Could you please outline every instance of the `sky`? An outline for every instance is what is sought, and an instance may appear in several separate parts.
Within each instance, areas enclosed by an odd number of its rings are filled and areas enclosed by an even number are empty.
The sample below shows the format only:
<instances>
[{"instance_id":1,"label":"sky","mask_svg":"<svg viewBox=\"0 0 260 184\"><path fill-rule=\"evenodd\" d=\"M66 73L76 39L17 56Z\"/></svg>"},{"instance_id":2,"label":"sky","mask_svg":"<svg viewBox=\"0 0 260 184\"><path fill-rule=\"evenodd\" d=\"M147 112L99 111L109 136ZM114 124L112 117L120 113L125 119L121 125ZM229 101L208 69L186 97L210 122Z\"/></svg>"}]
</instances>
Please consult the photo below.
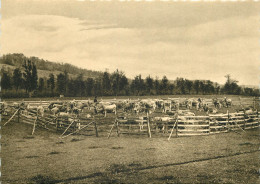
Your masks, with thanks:
<instances>
[{"instance_id":1,"label":"sky","mask_svg":"<svg viewBox=\"0 0 260 184\"><path fill-rule=\"evenodd\" d=\"M157 77L161 78L165 75L171 80L181 77L193 80L197 79L214 81L223 84L226 80L225 75L229 74L242 85L259 85L260 55L259 49L260 39L259 31L260 11L260 4L255 2L143 2L123 2L113 1L109 2L74 0L2 0L1 7L1 54L14 53L22 53L27 56L34 56L55 62L69 63L87 69L112 72L118 69L124 71L127 77L132 78L137 75Z\"/></svg>"}]
</instances>

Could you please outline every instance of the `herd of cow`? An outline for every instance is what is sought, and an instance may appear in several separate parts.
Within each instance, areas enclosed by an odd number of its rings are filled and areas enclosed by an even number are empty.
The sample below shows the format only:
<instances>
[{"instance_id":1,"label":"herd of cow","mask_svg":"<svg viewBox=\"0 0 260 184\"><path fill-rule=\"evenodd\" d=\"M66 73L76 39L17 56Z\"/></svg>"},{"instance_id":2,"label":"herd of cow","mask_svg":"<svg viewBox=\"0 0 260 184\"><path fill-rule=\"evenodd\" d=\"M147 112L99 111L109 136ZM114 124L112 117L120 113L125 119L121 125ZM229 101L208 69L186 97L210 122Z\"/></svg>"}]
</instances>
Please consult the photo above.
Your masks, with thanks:
<instances>
[{"instance_id":1,"label":"herd of cow","mask_svg":"<svg viewBox=\"0 0 260 184\"><path fill-rule=\"evenodd\" d=\"M93 100L86 100L78 101L80 100L64 101L56 101L50 102L46 105L39 105L35 106L25 101L19 103L14 101L12 104L8 104L5 102L1 102L1 113L8 113L10 107L18 108L22 109L24 114L28 111L35 111L39 116L43 116L46 111L56 116L67 116L71 114L79 114L86 109L86 110L91 111L95 114L99 114L101 113L106 115L108 113L116 113L120 111L122 112L138 114L144 112L151 113L157 110L161 110L161 112L165 113L178 110L181 108L191 109L195 109L199 111L204 111L208 113L217 113L219 108L226 107L230 107L232 104L232 100L227 98L221 99L213 98L215 99L209 99L197 98L199 99L191 98L187 99L173 98L169 98L165 99L139 99L133 100L129 99L119 100L110 100L108 101L102 100L98 102L94 102Z\"/></svg>"}]
</instances>

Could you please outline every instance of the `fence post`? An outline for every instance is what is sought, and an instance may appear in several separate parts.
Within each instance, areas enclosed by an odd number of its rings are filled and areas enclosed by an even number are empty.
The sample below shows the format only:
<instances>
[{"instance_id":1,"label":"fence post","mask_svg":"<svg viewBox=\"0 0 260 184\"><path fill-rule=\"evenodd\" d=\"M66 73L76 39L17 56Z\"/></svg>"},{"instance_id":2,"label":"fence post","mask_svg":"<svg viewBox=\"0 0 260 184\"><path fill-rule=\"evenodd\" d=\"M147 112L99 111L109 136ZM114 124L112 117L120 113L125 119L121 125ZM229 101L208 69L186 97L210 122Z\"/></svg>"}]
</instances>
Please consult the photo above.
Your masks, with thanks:
<instances>
[{"instance_id":1,"label":"fence post","mask_svg":"<svg viewBox=\"0 0 260 184\"><path fill-rule=\"evenodd\" d=\"M32 135L33 135L36 127L36 123L38 118L38 115L37 115L33 125Z\"/></svg>"},{"instance_id":2,"label":"fence post","mask_svg":"<svg viewBox=\"0 0 260 184\"><path fill-rule=\"evenodd\" d=\"M255 107L256 97L254 97L253 102L253 107L255 110Z\"/></svg>"},{"instance_id":3,"label":"fence post","mask_svg":"<svg viewBox=\"0 0 260 184\"><path fill-rule=\"evenodd\" d=\"M96 122L94 122L95 129L96 137L98 137L98 132Z\"/></svg>"},{"instance_id":4,"label":"fence post","mask_svg":"<svg viewBox=\"0 0 260 184\"><path fill-rule=\"evenodd\" d=\"M176 137L178 137L178 112L177 114L176 127Z\"/></svg>"},{"instance_id":5,"label":"fence post","mask_svg":"<svg viewBox=\"0 0 260 184\"><path fill-rule=\"evenodd\" d=\"M245 113L245 109L243 110L244 114L244 131L246 127L246 122L245 117L246 117Z\"/></svg>"},{"instance_id":6,"label":"fence post","mask_svg":"<svg viewBox=\"0 0 260 184\"><path fill-rule=\"evenodd\" d=\"M226 126L229 132L230 129L229 126L229 111L227 110L228 117L228 121L226 125Z\"/></svg>"},{"instance_id":7,"label":"fence post","mask_svg":"<svg viewBox=\"0 0 260 184\"><path fill-rule=\"evenodd\" d=\"M211 122L209 114L207 115L208 117L208 126L209 130L208 134L210 134L211 129L210 128L210 122Z\"/></svg>"},{"instance_id":8,"label":"fence post","mask_svg":"<svg viewBox=\"0 0 260 184\"><path fill-rule=\"evenodd\" d=\"M117 136L119 137L120 136L119 129L119 123L117 119L116 118L117 131Z\"/></svg>"},{"instance_id":9,"label":"fence post","mask_svg":"<svg viewBox=\"0 0 260 184\"><path fill-rule=\"evenodd\" d=\"M151 132L149 118L149 112L147 112L147 127L148 133L148 137L151 138Z\"/></svg>"},{"instance_id":10,"label":"fence post","mask_svg":"<svg viewBox=\"0 0 260 184\"><path fill-rule=\"evenodd\" d=\"M259 116L258 109L256 110L257 112L257 116L258 128L259 126Z\"/></svg>"},{"instance_id":11,"label":"fence post","mask_svg":"<svg viewBox=\"0 0 260 184\"><path fill-rule=\"evenodd\" d=\"M20 107L18 110L18 123L20 123Z\"/></svg>"}]
</instances>

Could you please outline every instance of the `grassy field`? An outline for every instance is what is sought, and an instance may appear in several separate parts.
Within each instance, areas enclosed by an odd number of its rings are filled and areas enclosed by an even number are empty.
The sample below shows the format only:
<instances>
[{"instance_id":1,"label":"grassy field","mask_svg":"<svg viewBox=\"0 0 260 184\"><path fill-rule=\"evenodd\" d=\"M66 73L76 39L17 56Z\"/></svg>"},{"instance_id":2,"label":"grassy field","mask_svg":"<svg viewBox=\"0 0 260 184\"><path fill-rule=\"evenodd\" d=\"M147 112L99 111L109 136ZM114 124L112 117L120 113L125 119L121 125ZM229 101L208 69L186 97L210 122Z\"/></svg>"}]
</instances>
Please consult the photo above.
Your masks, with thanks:
<instances>
[{"instance_id":1,"label":"grassy field","mask_svg":"<svg viewBox=\"0 0 260 184\"><path fill-rule=\"evenodd\" d=\"M1 139L2 149L1 154L2 162L2 166L1 170L2 174L1 180L3 184L8 183L12 184L31 183L114 183L235 183L259 183L259 179L260 175L259 170L260 166L259 153L259 129L235 132L204 136L173 138L167 142L167 135L163 136L154 136L150 139L145 135L123 135L117 138L114 133L110 139L106 139L107 132L99 137L79 135L75 135L62 139L60 139L58 134L37 128L33 137L31 136L32 126L25 124L12 122L1 129L2 141Z\"/></svg>"},{"instance_id":2,"label":"grassy field","mask_svg":"<svg viewBox=\"0 0 260 184\"><path fill-rule=\"evenodd\" d=\"M113 115L109 113L109 117L103 122L99 122L98 126L99 132L99 137L95 137L95 132L91 129L83 134L73 135L62 139L58 136L62 133L52 132L37 127L34 136L31 136L32 130L32 125L14 122L13 121L1 128L1 160L2 158L1 179L2 183L19 184L25 183L32 184L77 183L177 183L250 183L254 184L260 182L259 133L259 129L231 132L206 136L181 137L177 138L173 136L171 140L167 141L169 134L153 134L150 140L146 134L142 135L132 135L124 134L117 137L114 129L111 139L107 139L109 127L113 122ZM231 107L228 111L234 111L236 107ZM202 96L205 98L212 98L212 96ZM221 110L226 113L226 107ZM232 100L239 97L233 96Z\"/></svg>"}]
</instances>

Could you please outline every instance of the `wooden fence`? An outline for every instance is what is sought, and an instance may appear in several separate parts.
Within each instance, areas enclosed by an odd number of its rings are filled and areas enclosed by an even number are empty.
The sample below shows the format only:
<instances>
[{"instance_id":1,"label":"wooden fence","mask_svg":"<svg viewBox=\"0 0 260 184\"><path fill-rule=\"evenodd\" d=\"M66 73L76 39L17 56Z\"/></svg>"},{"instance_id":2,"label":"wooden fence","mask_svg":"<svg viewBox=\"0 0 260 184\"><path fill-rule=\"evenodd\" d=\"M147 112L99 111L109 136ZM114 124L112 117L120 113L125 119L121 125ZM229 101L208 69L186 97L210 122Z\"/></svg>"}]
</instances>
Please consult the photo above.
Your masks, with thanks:
<instances>
[{"instance_id":1,"label":"wooden fence","mask_svg":"<svg viewBox=\"0 0 260 184\"><path fill-rule=\"evenodd\" d=\"M163 133L170 133L170 138L175 131L177 137L182 136L206 135L225 132L233 130L240 130L245 131L245 130L259 127L259 119L258 110L248 115L247 112L219 114L204 116L185 116L181 115L169 116L163 116L160 113L156 118L154 114L141 114L137 115L121 113L118 111L116 115L112 115L109 117L105 117L102 115L96 115L91 112L85 112L78 115L56 116L50 113L45 112L43 116L38 115L36 111L32 110L24 110L13 106L8 114L2 114L1 117L2 122L5 122L4 125L8 124L11 121L15 121L19 123L24 123L32 125L32 134L34 134L36 128L40 127L57 132L61 132L61 137L65 137L74 134L94 135L98 137L100 132L108 133L108 138L116 129L117 137L121 134L146 134L151 138L152 134ZM40 104L46 106L48 105L47 101L36 102L32 101L31 106ZM252 101L255 105L259 104L259 99L253 99ZM240 99L240 102L247 101L244 99Z\"/></svg>"}]
</instances>

